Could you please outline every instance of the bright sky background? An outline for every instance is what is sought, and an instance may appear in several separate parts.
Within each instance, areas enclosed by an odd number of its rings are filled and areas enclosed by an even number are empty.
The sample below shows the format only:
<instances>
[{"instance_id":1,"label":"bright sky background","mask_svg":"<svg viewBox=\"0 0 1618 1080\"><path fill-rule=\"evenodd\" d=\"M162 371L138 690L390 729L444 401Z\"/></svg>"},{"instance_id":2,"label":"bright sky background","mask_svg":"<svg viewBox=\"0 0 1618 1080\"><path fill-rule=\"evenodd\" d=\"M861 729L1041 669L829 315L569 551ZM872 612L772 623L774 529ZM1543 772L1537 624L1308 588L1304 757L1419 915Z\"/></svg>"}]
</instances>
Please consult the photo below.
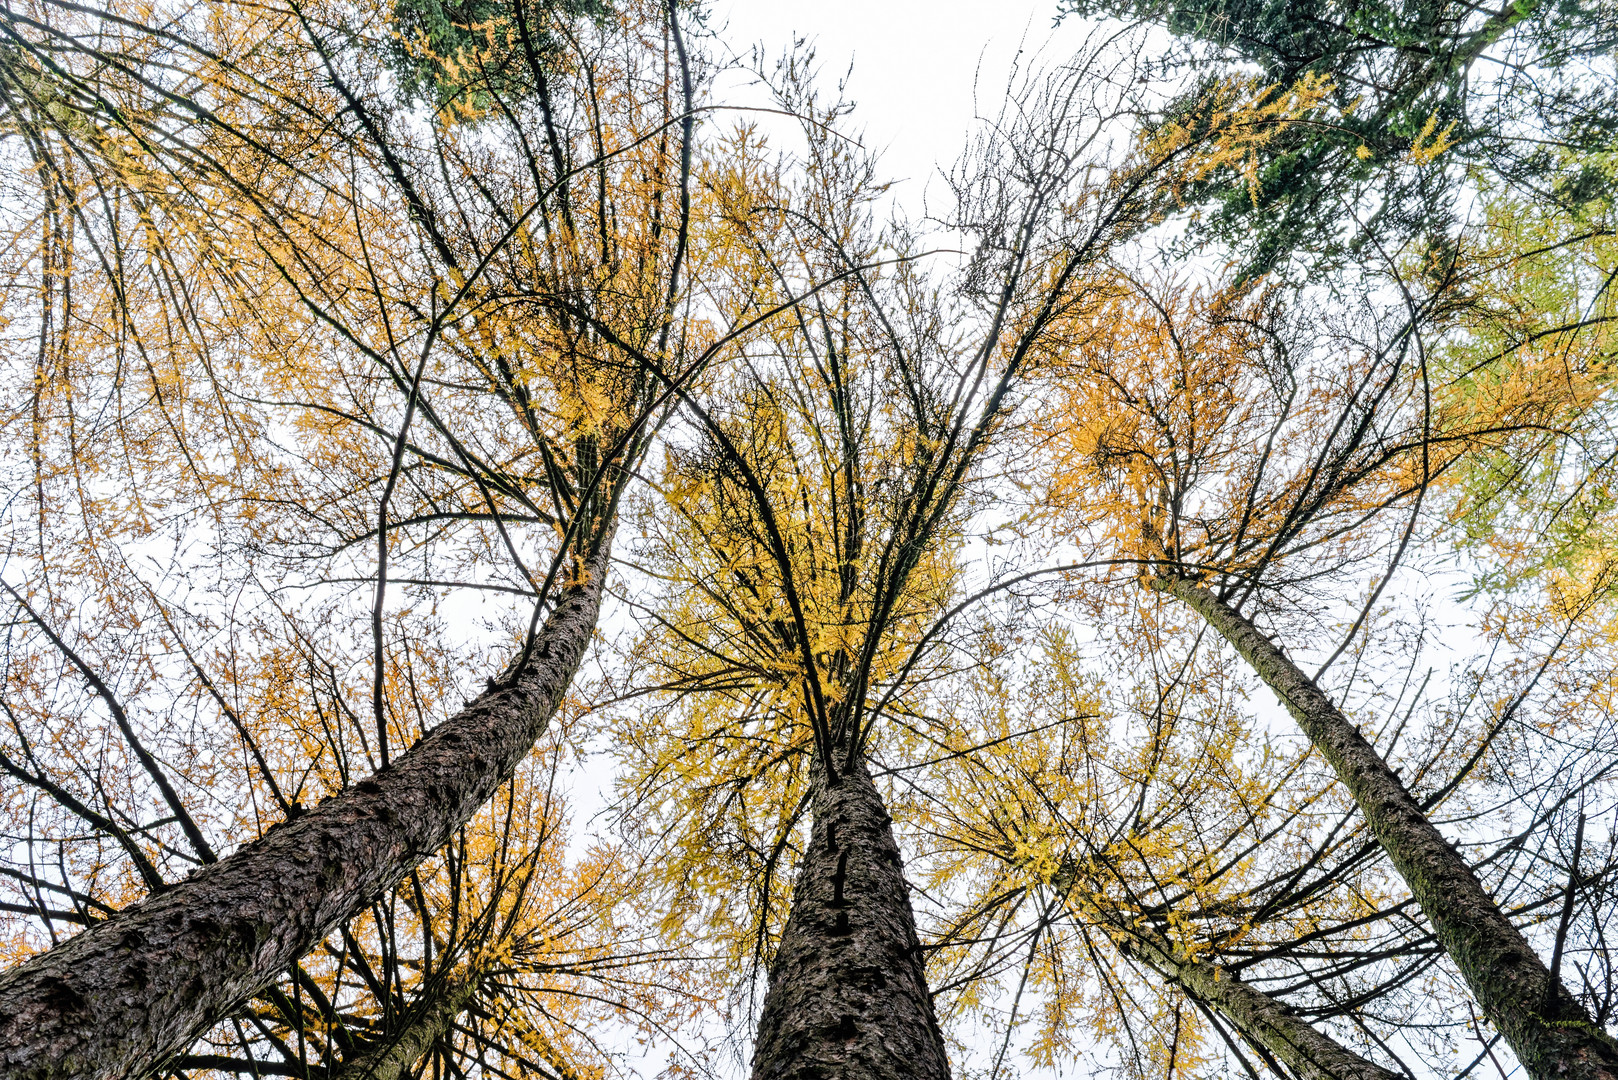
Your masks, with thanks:
<instances>
[{"instance_id":1,"label":"bright sky background","mask_svg":"<svg viewBox=\"0 0 1618 1080\"><path fill-rule=\"evenodd\" d=\"M814 43L823 78L831 86L847 71L847 95L857 103L854 127L865 131L865 145L882 152L882 175L905 181L894 194L912 212L919 210L921 193L928 180L936 186L939 167L948 167L962 149L978 112L992 114L1003 96L1010 70L1020 51L1051 64L1073 53L1087 30L1082 20L1069 19L1053 32L1058 0L713 0L708 24L732 52L745 58L753 46L763 44L765 57L778 57L796 36Z\"/></svg>"}]
</instances>

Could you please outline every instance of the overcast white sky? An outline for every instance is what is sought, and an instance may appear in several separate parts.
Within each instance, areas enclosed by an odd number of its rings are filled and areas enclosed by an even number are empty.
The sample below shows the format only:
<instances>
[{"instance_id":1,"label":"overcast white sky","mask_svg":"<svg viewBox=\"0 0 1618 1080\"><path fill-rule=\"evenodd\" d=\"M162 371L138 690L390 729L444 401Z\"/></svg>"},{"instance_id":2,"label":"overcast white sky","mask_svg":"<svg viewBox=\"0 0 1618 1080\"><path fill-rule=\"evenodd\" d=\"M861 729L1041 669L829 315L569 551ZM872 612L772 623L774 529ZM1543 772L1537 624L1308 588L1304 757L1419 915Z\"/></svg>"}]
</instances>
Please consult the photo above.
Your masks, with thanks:
<instances>
[{"instance_id":1,"label":"overcast white sky","mask_svg":"<svg viewBox=\"0 0 1618 1080\"><path fill-rule=\"evenodd\" d=\"M882 174L905 182L895 193L900 202L915 210L924 184L955 160L973 124L975 82L985 111L993 110L1003 95L1009 70L1020 49L1054 62L1075 50L1086 29L1081 20L1069 19L1052 34L1057 0L713 0L709 25L733 52L745 57L753 45L763 43L767 57L778 55L797 35L813 42L828 85L851 69L847 93L858 105L854 126L864 128L866 146L882 151Z\"/></svg>"}]
</instances>

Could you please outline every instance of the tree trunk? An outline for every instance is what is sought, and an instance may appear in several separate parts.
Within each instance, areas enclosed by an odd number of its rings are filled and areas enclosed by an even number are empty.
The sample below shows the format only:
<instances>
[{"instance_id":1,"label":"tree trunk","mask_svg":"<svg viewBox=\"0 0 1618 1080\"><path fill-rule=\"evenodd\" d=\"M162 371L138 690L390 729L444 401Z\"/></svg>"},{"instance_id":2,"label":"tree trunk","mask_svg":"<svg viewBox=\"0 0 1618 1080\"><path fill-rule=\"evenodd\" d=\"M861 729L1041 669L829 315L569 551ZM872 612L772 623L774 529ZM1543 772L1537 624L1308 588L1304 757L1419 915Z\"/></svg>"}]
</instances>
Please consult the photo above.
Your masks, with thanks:
<instances>
[{"instance_id":1,"label":"tree trunk","mask_svg":"<svg viewBox=\"0 0 1618 1080\"><path fill-rule=\"evenodd\" d=\"M1268 1052L1301 1080L1402 1080L1400 1075L1357 1055L1304 1021L1286 1004L1247 984L1217 965L1185 956L1185 952L1150 926L1131 927L1120 936L1120 948L1228 1019L1250 1042Z\"/></svg>"},{"instance_id":2,"label":"tree trunk","mask_svg":"<svg viewBox=\"0 0 1618 1080\"><path fill-rule=\"evenodd\" d=\"M1444 839L1381 756L1319 688L1246 619L1207 589L1186 580L1159 581L1156 586L1187 603L1233 646L1276 693L1353 796L1364 817L1431 924L1436 937L1462 975L1483 1012L1535 1080L1618 1080L1618 1048L1547 968L1485 890L1461 855Z\"/></svg>"},{"instance_id":3,"label":"tree trunk","mask_svg":"<svg viewBox=\"0 0 1618 1080\"><path fill-rule=\"evenodd\" d=\"M770 974L770 984L756 1038L752 1077L761 1080L949 1080L949 1064L932 1007L902 865L890 818L863 762L858 762L832 785L816 784L812 834L794 889L792 908Z\"/></svg>"},{"instance_id":4,"label":"tree trunk","mask_svg":"<svg viewBox=\"0 0 1618 1080\"><path fill-rule=\"evenodd\" d=\"M428 991L409 1010L400 1029L332 1073L331 1080L398 1080L428 1053L439 1038L450 1031L456 1020L474 998L479 984L478 972L467 971L448 979L436 992Z\"/></svg>"},{"instance_id":5,"label":"tree trunk","mask_svg":"<svg viewBox=\"0 0 1618 1080\"><path fill-rule=\"evenodd\" d=\"M516 770L557 709L592 637L611 545L605 537L580 582L564 590L539 635L527 668L513 684L492 686L391 765L189 878L0 976L0 1080L138 1077L183 1048L237 1003L271 982L311 948L443 845Z\"/></svg>"}]
</instances>

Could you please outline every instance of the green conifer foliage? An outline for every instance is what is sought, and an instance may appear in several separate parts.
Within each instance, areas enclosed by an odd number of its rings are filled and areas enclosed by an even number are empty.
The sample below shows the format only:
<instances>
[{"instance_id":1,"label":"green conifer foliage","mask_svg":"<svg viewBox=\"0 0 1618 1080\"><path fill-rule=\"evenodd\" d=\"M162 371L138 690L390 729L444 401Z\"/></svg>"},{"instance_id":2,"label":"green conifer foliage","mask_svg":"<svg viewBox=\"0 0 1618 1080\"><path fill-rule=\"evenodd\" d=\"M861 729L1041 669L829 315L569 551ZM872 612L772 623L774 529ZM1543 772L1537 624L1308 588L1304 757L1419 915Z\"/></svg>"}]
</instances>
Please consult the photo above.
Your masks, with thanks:
<instances>
[{"instance_id":1,"label":"green conifer foliage","mask_svg":"<svg viewBox=\"0 0 1618 1080\"><path fill-rule=\"evenodd\" d=\"M1191 64L1212 77L1251 70L1264 82L1286 87L1306 76L1324 77L1332 83L1336 114L1329 122L1296 126L1272 144L1256 176L1214 176L1203 186L1197 239L1220 239L1241 250L1249 275L1271 272L1296 255L1304 267L1336 262L1374 241L1422 239L1436 248L1453 228L1457 187L1469 173L1483 173L1516 190L1567 209L1610 196L1611 172L1598 164L1618 146L1618 95L1610 72L1618 33L1618 5L1609 0L1510 0L1495 7L1454 0L1064 0L1065 12L1156 22L1177 39L1181 53L1164 65Z\"/></svg>"}]
</instances>

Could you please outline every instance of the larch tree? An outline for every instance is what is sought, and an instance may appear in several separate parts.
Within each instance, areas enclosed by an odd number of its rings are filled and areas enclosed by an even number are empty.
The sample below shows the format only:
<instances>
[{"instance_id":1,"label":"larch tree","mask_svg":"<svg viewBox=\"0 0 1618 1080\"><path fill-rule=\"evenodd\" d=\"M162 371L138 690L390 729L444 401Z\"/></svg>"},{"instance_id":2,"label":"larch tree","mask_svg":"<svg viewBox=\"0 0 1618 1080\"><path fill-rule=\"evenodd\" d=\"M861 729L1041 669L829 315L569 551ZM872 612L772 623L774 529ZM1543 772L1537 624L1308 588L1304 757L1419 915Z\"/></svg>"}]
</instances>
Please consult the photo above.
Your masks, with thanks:
<instances>
[{"instance_id":1,"label":"larch tree","mask_svg":"<svg viewBox=\"0 0 1618 1080\"><path fill-rule=\"evenodd\" d=\"M1615 989L1605 927L1618 899L1615 844L1592 824L1618 777L1608 402L1612 265L1604 8L1426 4L1336 9L1069 3L1165 21L1192 48L1146 61L1114 30L1009 100L953 173L941 218L881 220L887 186L800 49L764 77L800 151L711 118L697 11L669 0L486 0L123 6L31 0L0 13L0 291L5 507L0 805L9 823L1 869L0 1076L578 1077L613 1064L615 1031L646 1039L724 1018L751 1043L754 1078L927 1077L1092 1063L1135 1080L1246 1074L1368 1080L1443 1070L1466 1034L1473 1073L1504 1043L1533 1077L1614 1075ZM1476 647L1445 676L1421 671L1440 632L1396 604L1403 579L1449 558L1475 569ZM576 845L556 770L583 746L617 764L616 841ZM1475 77L1481 65L1516 59L1539 72L1535 99ZM605 601L632 615L613 647L594 646ZM1297 728L1253 705L1254 678L1278 695ZM1450 214L1455 192L1476 194L1477 221ZM1163 100L1152 77L1189 72ZM697 1049L671 1075L711 1068Z\"/></svg>"},{"instance_id":2,"label":"larch tree","mask_svg":"<svg viewBox=\"0 0 1618 1080\"><path fill-rule=\"evenodd\" d=\"M1443 331L1451 283L1441 270L1425 292L1401 278L1405 298L1386 313L1367 312L1360 336L1330 339L1316 323L1282 337L1282 348L1212 347L1178 324L1165 301L1155 300L1161 325L1144 342L1117 338L1075 371L1068 424L1056 434L1066 471L1055 474L1055 501L1107 533L1118 559L1137 568L1141 580L1190 608L1237 651L1283 703L1349 793L1475 999L1481 1017L1498 1030L1531 1074L1609 1076L1618 1063L1611 1040L1533 949L1460 851L1434 826L1430 811L1445 785L1422 800L1321 687L1320 676L1364 633L1390 578L1424 531L1423 500L1461 467L1467 453L1515 430L1550 428L1571 399L1553 385L1525 378L1485 400L1435 389L1425 358L1429 338ZM1270 597L1298 596L1355 573L1371 552L1384 560L1335 650L1328 650L1320 674L1306 675L1242 608ZM1462 783L1484 751L1466 757L1450 785ZM1253 318L1233 311L1238 338Z\"/></svg>"},{"instance_id":3,"label":"larch tree","mask_svg":"<svg viewBox=\"0 0 1618 1080\"><path fill-rule=\"evenodd\" d=\"M1070 345L1062 334L1109 293L1114 251L1174 206L1180 190L1199 175L1238 164L1317 99L1312 87L1277 94L1241 82L1217 87L1194 122L1159 137L1109 146L1113 112L1094 99L1101 52L1032 85L956 174L954 226L971 254L945 279L916 266L919 244L904 227L873 223L873 168L829 128L839 109L813 106L794 66L781 73L784 102L810 116L802 177L785 173L746 128L735 136L725 171L703 179L724 197L722 221L753 260L750 277L785 297L857 267L844 281L737 339L739 357L684 394L681 433L672 437L632 562L661 587L654 600L633 599L646 625L616 689L632 699L653 698L610 729L629 770L622 803L670 889L669 931L710 935L738 970L768 971L750 1067L755 1078L948 1076L950 1062L935 1012L893 815L876 780L906 755L935 749L907 736L924 690L953 666L944 635L962 601L964 537L1005 473L1000 438L1025 401L1027 378ZM770 304L750 288L728 294L721 303Z\"/></svg>"},{"instance_id":4,"label":"larch tree","mask_svg":"<svg viewBox=\"0 0 1618 1080\"><path fill-rule=\"evenodd\" d=\"M1225 1046L1228 1067L1325 1076L1445 1069L1467 1027L1469 999L1346 791L1310 748L1246 708L1241 663L1223 655L1195 618L1136 586L1156 523L1173 519L1157 500L1174 467L1193 478L1179 519L1238 529L1211 492L1240 502L1252 457L1274 425L1259 421L1299 330L1276 292L1207 294L1120 275L1085 314L1092 330L1073 329L1073 349L1041 370L1044 411L1017 434L1021 479L1037 476L1030 515L1002 533L1057 537L1059 550L1093 558L1006 575L1008 601L949 642L976 685L966 696L940 679L909 707L914 737L928 737L927 755L892 765L901 812L933 846L926 875L935 914L926 947L957 1014L987 1007L986 982L1001 986L999 1069L1019 1027L1036 1062L1052 1067L1093 1039L1115 1052L1129 1075L1200 1074ZM1471 846L1503 905L1534 922L1564 907L1567 881L1554 873L1567 799L1610 783L1600 688L1551 690L1546 671L1601 662L1598 627L1586 627L1587 645L1555 640L1583 617L1572 609L1545 624L1546 644L1502 641L1464 676L1480 680L1471 705L1434 699L1417 664L1435 632L1379 618L1353 661L1378 681L1356 695L1355 710L1380 716L1428 810L1461 821L1511 808L1511 831L1491 830ZM1498 728L1533 709L1570 718L1532 737L1542 754L1576 742L1592 756L1546 786L1507 795L1475 769L1492 747L1471 743L1479 715ZM1598 901L1613 870L1605 843L1588 843L1581 866L1582 897L1565 927L1600 981ZM1272 444L1281 462L1322 426L1310 418ZM1335 547L1349 558L1367 549L1365 531ZM1051 535L1033 524L1058 505Z\"/></svg>"},{"instance_id":5,"label":"larch tree","mask_svg":"<svg viewBox=\"0 0 1618 1080\"><path fill-rule=\"evenodd\" d=\"M75 910L86 929L6 972L0 982L0 1075L138 1076L164 1062L380 900L391 910L400 886L511 779L562 702L595 630L620 495L671 392L647 366L681 376L704 363L704 332L687 324L680 307L695 259L689 232L696 76L674 8L627 6L593 19L518 3L502 28L504 82L485 72L478 42L438 57L429 38L392 43L388 13L302 5L131 11L43 5L10 8L2 21L9 177L20 184L7 272L33 289L9 293L16 348L38 347L19 382L6 438L29 451L14 491L5 583L11 608L6 769L26 810L24 893ZM447 672L431 658L443 628L418 606L449 588L514 596L487 648ZM425 113L399 96L411 64L427 69L440 99ZM162 722L176 706L192 712L190 730Z\"/></svg>"},{"instance_id":6,"label":"larch tree","mask_svg":"<svg viewBox=\"0 0 1618 1080\"><path fill-rule=\"evenodd\" d=\"M529 762L445 847L276 982L163 1066L167 1072L240 1076L318 1076L338 1080L398 1080L426 1067L450 1074L491 1067L515 1076L550 1076L573 1080L612 1066L618 1050L603 1043L597 1032L622 1021L655 1034L679 1022L678 1010L701 998L682 983L681 964L635 928L631 864L614 847L597 845L579 859L568 862L566 809L554 793L554 744L547 763Z\"/></svg>"},{"instance_id":7,"label":"larch tree","mask_svg":"<svg viewBox=\"0 0 1618 1080\"><path fill-rule=\"evenodd\" d=\"M1244 177L1216 176L1190 198L1202 205L1190 235L1221 240L1238 260L1237 281L1315 277L1326 289L1278 287L1298 315L1278 350L1211 347L1195 338L1150 285L1142 291L1159 312L1156 339L1105 350L1077 368L1051 492L1081 520L1104 530L1115 557L1202 618L1275 692L1346 787L1476 1000L1482 1019L1499 1031L1531 1075L1611 1075L1618 1062L1599 988L1576 1000L1558 970L1581 876L1576 866L1545 891L1566 897L1564 918L1539 955L1433 818L1435 807L1497 750L1495 740L1600 616L1604 574L1592 543L1568 542L1601 514L1609 264L1602 262L1610 208L1611 13L1598 5L1503 5L1497 10L1447 4L1306 6L1146 3L1069 5L1161 22L1186 48L1164 62L1214 77L1236 65L1257 64L1269 79L1324 78L1332 104L1318 126L1294 125ZM1559 571L1535 619L1557 628L1522 694L1508 696L1451 778L1418 797L1322 684L1335 662L1361 649L1404 562L1455 543L1437 512L1462 520L1473 541L1536 518L1540 536L1514 535L1534 553L1483 566L1482 580L1502 581L1543 554ZM1306 625L1354 582L1369 554L1380 560L1311 676L1289 658L1303 643L1254 624ZM1538 798L1556 805L1578 797L1585 770L1578 781L1550 782ZM1560 578L1583 553L1580 581L1566 589ZM1482 211L1473 221L1455 214L1467 194ZM1542 815L1523 835L1543 835L1551 819Z\"/></svg>"}]
</instances>

